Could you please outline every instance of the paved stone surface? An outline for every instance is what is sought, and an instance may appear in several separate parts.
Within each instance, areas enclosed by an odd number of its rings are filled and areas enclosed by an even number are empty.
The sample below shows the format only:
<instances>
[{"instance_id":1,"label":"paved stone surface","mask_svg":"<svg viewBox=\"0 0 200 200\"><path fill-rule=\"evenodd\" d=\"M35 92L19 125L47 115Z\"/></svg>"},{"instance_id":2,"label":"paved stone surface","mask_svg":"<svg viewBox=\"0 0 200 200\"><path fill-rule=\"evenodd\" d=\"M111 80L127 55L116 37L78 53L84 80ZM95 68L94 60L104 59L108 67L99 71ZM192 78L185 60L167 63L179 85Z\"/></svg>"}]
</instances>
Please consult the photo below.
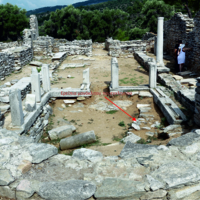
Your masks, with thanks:
<instances>
[{"instance_id":1,"label":"paved stone surface","mask_svg":"<svg viewBox=\"0 0 200 200\"><path fill-rule=\"evenodd\" d=\"M103 182L102 184L97 190L94 196L98 199L115 199L132 198L139 198L144 192L144 184L138 181L134 181L121 179L113 178L106 178Z\"/></svg>"},{"instance_id":2,"label":"paved stone surface","mask_svg":"<svg viewBox=\"0 0 200 200\"><path fill-rule=\"evenodd\" d=\"M83 148L79 149L78 149L74 151L72 157L77 158L81 160L88 160L92 162L94 162L101 161L103 158L103 154L97 151L92 150Z\"/></svg>"},{"instance_id":3,"label":"paved stone surface","mask_svg":"<svg viewBox=\"0 0 200 200\"><path fill-rule=\"evenodd\" d=\"M66 199L75 200L84 200L89 198L95 193L96 187L95 185L88 181L78 180L68 180L70 181L60 182L45 182L40 185L39 190L39 194L42 198L52 200L62 200Z\"/></svg>"}]
</instances>

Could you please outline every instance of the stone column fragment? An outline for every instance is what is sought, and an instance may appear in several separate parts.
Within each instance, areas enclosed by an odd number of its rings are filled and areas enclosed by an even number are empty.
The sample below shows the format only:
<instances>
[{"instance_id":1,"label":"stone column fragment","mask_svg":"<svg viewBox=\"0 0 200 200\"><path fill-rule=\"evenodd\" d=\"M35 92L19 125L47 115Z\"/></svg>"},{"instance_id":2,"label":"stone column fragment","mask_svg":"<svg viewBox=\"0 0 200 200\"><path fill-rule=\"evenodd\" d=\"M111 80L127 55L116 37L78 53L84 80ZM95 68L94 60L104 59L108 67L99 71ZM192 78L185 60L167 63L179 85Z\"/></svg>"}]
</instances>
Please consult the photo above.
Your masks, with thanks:
<instances>
[{"instance_id":1,"label":"stone column fragment","mask_svg":"<svg viewBox=\"0 0 200 200\"><path fill-rule=\"evenodd\" d=\"M40 80L40 75L37 70L36 68L32 68L31 81L31 83L32 95L33 93L36 97L36 102L40 102L41 100L41 95Z\"/></svg>"},{"instance_id":2,"label":"stone column fragment","mask_svg":"<svg viewBox=\"0 0 200 200\"><path fill-rule=\"evenodd\" d=\"M159 67L160 67L164 66L163 57L163 25L164 17L158 17L157 35L157 39L156 54L156 62Z\"/></svg>"},{"instance_id":3,"label":"stone column fragment","mask_svg":"<svg viewBox=\"0 0 200 200\"><path fill-rule=\"evenodd\" d=\"M96 141L96 137L94 131L87 131L89 132L82 133L78 135L73 136L65 138L60 141L60 146L61 150L64 150L73 148L81 146L85 144L88 144Z\"/></svg>"},{"instance_id":4,"label":"stone column fragment","mask_svg":"<svg viewBox=\"0 0 200 200\"><path fill-rule=\"evenodd\" d=\"M42 74L43 88L45 92L47 92L51 90L50 83L49 71L49 67L48 64L43 64L42 67Z\"/></svg>"},{"instance_id":5,"label":"stone column fragment","mask_svg":"<svg viewBox=\"0 0 200 200\"><path fill-rule=\"evenodd\" d=\"M86 84L90 84L90 79L89 68L85 70L83 70L83 83Z\"/></svg>"},{"instance_id":6,"label":"stone column fragment","mask_svg":"<svg viewBox=\"0 0 200 200\"><path fill-rule=\"evenodd\" d=\"M12 124L15 126L19 126L23 125L24 121L24 116L22 107L21 92L19 89L14 89L10 91L9 98L10 102L11 116Z\"/></svg>"},{"instance_id":7,"label":"stone column fragment","mask_svg":"<svg viewBox=\"0 0 200 200\"><path fill-rule=\"evenodd\" d=\"M149 87L152 88L156 88L157 78L157 65L155 64L151 64L149 70Z\"/></svg>"},{"instance_id":8,"label":"stone column fragment","mask_svg":"<svg viewBox=\"0 0 200 200\"><path fill-rule=\"evenodd\" d=\"M119 87L119 82L118 84L119 80L119 72L118 61L116 57L115 57L111 59L111 80L112 88L114 89Z\"/></svg>"}]
</instances>

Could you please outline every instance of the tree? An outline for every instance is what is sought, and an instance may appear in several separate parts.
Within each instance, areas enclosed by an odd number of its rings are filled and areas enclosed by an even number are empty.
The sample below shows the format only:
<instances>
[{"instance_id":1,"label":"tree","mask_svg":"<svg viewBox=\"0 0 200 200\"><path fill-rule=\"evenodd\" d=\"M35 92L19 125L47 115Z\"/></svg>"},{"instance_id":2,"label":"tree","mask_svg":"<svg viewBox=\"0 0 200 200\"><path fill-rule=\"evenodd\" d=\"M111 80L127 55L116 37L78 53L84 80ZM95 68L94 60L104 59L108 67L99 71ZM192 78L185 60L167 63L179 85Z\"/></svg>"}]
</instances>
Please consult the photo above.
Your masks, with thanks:
<instances>
[{"instance_id":1,"label":"tree","mask_svg":"<svg viewBox=\"0 0 200 200\"><path fill-rule=\"evenodd\" d=\"M167 20L169 19L174 15L173 6L166 4L161 0L160 1L154 0L147 0L143 7L142 11L141 12L143 15L143 21L141 26L145 29L145 28L149 28L150 30L151 31L156 33L157 31L157 18L160 17L164 17L166 21Z\"/></svg>"},{"instance_id":2,"label":"tree","mask_svg":"<svg viewBox=\"0 0 200 200\"><path fill-rule=\"evenodd\" d=\"M200 1L198 0L175 0L177 1L171 0L164 0L165 3L172 5L183 5L187 12L189 17L192 18L192 17L191 8L193 12L195 12L199 10L200 8Z\"/></svg>"},{"instance_id":3,"label":"tree","mask_svg":"<svg viewBox=\"0 0 200 200\"><path fill-rule=\"evenodd\" d=\"M4 5L0 5L0 40L7 40L9 39L16 40L21 36L23 29L27 28L29 25L29 21L27 17L26 16L26 10L18 7L8 3Z\"/></svg>"}]
</instances>

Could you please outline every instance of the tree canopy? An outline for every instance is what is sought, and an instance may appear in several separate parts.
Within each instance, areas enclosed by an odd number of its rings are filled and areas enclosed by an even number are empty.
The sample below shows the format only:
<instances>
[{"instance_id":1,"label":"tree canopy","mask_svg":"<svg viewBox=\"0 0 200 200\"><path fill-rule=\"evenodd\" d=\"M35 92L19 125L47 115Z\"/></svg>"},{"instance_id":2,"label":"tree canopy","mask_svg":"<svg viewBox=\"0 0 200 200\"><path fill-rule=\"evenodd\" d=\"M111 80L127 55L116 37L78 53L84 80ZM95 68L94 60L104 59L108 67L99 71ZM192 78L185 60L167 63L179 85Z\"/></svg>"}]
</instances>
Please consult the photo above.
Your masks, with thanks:
<instances>
[{"instance_id":1,"label":"tree canopy","mask_svg":"<svg viewBox=\"0 0 200 200\"><path fill-rule=\"evenodd\" d=\"M8 3L4 5L0 5L0 40L6 40L10 39L13 40L17 40L20 36L24 28L28 27L29 23L29 21L27 17L26 16L26 10L20 8L15 5L13 5Z\"/></svg>"}]
</instances>

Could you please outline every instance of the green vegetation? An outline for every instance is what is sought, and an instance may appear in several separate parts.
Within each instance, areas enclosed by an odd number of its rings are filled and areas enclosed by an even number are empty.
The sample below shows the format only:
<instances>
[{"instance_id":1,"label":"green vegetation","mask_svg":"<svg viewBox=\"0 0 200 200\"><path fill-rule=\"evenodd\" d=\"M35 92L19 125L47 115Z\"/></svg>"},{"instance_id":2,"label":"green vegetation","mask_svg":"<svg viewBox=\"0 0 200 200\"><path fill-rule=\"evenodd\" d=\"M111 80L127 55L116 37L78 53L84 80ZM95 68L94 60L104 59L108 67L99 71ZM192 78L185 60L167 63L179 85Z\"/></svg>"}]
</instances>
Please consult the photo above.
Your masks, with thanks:
<instances>
[{"instance_id":1,"label":"green vegetation","mask_svg":"<svg viewBox=\"0 0 200 200\"><path fill-rule=\"evenodd\" d=\"M127 84L135 86L143 84L145 81L143 77L144 76L141 76L137 77L135 73L133 76L131 74L132 78L125 77L125 78L119 80L119 83L122 84Z\"/></svg>"},{"instance_id":2,"label":"green vegetation","mask_svg":"<svg viewBox=\"0 0 200 200\"><path fill-rule=\"evenodd\" d=\"M109 114L113 114L119 111L115 110L112 110L105 113Z\"/></svg>"},{"instance_id":3,"label":"green vegetation","mask_svg":"<svg viewBox=\"0 0 200 200\"><path fill-rule=\"evenodd\" d=\"M126 126L124 122L125 121L121 121L121 123L120 121L118 125L122 127L125 127Z\"/></svg>"},{"instance_id":4,"label":"green vegetation","mask_svg":"<svg viewBox=\"0 0 200 200\"><path fill-rule=\"evenodd\" d=\"M147 32L147 31L157 33L157 17L161 16L168 20L177 12L188 13L190 17L194 16L200 6L200 0L178 0L176 1L170 0L109 0L109 1L93 5L85 6L84 2L76 4L76 8L71 5L64 7L53 12L48 11L42 14L39 8L37 14L38 19L40 35L48 35L57 38L64 38L70 41L77 39L77 40L84 39L91 39L95 42L104 42L107 37L113 37L114 39L125 40L141 39L143 34ZM25 10L8 3L0 6L0 41L21 39L23 29L29 28L29 25ZM43 9L45 12L48 8ZM59 6L56 8L60 8L63 6Z\"/></svg>"},{"instance_id":5,"label":"green vegetation","mask_svg":"<svg viewBox=\"0 0 200 200\"><path fill-rule=\"evenodd\" d=\"M157 32L157 16L164 16L166 21L171 18L175 11L174 6L169 5L164 3L164 1L150 0L114 0L107 2L88 6L84 6L77 8L75 8L71 5L60 10L57 10L48 14L49 18L47 21L47 14L43 16L39 14L38 18L40 26L40 35L48 35L52 36L56 38L66 38L67 40L82 39L91 39L95 42L104 42L107 37L113 37L114 39L125 40L141 39L142 35L148 31ZM41 23L40 19L42 16L43 23Z\"/></svg>"},{"instance_id":6,"label":"green vegetation","mask_svg":"<svg viewBox=\"0 0 200 200\"><path fill-rule=\"evenodd\" d=\"M18 6L7 3L8 4L1 4L0 7L0 41L5 41L18 40L22 35L22 31L29 26L29 21L27 17L26 16L26 10L24 9L19 8Z\"/></svg>"},{"instance_id":7,"label":"green vegetation","mask_svg":"<svg viewBox=\"0 0 200 200\"><path fill-rule=\"evenodd\" d=\"M38 72L39 74L41 70L41 67L38 67L36 68Z\"/></svg>"}]
</instances>

